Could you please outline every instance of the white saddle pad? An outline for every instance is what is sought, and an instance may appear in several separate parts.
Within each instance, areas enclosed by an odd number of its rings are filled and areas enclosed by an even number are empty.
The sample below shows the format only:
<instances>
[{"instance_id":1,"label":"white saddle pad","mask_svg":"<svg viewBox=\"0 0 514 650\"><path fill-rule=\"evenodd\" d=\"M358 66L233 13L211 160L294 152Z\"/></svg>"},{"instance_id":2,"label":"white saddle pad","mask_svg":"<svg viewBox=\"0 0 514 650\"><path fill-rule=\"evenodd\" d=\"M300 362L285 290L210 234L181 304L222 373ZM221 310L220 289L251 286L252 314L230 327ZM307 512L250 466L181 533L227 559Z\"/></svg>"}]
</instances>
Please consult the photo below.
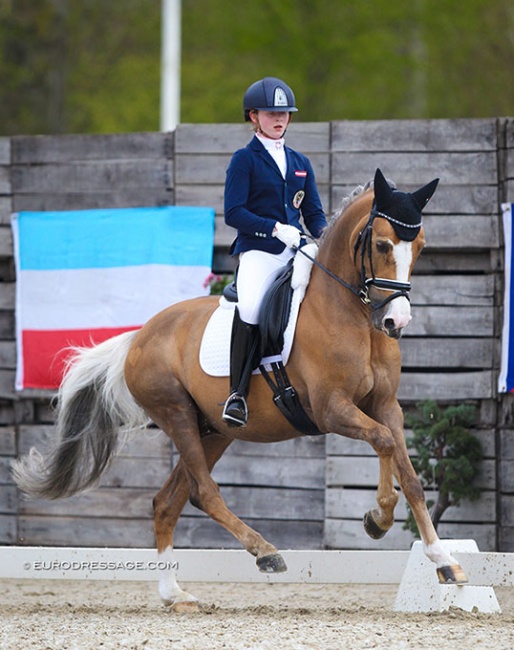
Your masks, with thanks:
<instances>
[{"instance_id":1,"label":"white saddle pad","mask_svg":"<svg viewBox=\"0 0 514 650\"><path fill-rule=\"evenodd\" d=\"M230 370L230 344L232 325L236 303L231 303L221 296L219 306L213 313L205 329L200 348L199 355L200 364L204 372L212 376L221 377L229 376ZM290 315L287 327L284 334L284 345L281 357L284 364L287 364L292 347L299 310L309 281L313 262L301 254L297 254L294 263L294 268L291 282L293 290ZM317 253L317 244L309 244L302 249L314 259ZM272 362L273 358L265 358L262 363Z\"/></svg>"}]
</instances>

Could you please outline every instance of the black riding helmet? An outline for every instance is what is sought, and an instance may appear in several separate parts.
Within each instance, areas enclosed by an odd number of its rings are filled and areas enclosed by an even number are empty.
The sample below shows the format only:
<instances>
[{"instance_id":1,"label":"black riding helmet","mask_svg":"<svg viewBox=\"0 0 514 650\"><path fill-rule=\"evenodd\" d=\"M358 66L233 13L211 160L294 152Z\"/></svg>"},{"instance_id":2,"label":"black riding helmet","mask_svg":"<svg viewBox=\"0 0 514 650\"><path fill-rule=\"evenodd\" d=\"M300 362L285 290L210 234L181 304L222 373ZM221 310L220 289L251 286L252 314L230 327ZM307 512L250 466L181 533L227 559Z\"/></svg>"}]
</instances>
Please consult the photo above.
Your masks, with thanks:
<instances>
[{"instance_id":1,"label":"black riding helmet","mask_svg":"<svg viewBox=\"0 0 514 650\"><path fill-rule=\"evenodd\" d=\"M243 101L244 117L246 121L250 122L250 110L256 110L286 112L296 112L295 97L293 91L286 83L279 79L274 77L266 77L250 85L245 93Z\"/></svg>"}]
</instances>

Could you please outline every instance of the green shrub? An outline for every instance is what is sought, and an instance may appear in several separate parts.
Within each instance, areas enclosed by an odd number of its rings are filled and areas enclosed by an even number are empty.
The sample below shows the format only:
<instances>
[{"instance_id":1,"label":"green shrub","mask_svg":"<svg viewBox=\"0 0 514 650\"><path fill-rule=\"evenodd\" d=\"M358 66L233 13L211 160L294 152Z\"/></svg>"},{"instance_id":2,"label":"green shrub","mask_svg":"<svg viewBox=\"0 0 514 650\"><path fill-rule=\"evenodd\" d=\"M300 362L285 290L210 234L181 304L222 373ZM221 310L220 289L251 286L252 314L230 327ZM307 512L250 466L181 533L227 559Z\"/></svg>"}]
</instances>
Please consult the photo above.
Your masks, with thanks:
<instances>
[{"instance_id":1,"label":"green shrub","mask_svg":"<svg viewBox=\"0 0 514 650\"><path fill-rule=\"evenodd\" d=\"M476 407L471 405L449 406L442 410L434 400L427 400L416 404L418 410L416 414L405 414L405 424L413 429L413 436L407 440L407 446L417 453L411 457L413 466L421 481L423 488L435 489L438 493L437 501L426 501L431 513L431 519L436 529L443 514L449 506L459 506L462 499L473 501L479 498L481 491L474 483L480 469L480 464L483 456L480 440L468 430L476 423ZM408 507L408 517L403 528L411 531L418 538L419 532L410 508Z\"/></svg>"}]
</instances>

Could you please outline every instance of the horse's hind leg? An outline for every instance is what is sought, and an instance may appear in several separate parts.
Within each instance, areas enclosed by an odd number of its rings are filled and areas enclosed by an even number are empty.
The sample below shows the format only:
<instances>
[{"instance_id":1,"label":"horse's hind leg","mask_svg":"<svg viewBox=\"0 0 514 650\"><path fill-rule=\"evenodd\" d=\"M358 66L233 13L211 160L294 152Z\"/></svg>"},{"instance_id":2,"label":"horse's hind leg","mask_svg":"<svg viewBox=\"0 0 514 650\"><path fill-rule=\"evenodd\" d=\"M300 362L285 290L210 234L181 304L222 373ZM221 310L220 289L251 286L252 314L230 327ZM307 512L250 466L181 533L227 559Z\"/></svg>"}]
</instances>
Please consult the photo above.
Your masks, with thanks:
<instances>
[{"instance_id":1,"label":"horse's hind leg","mask_svg":"<svg viewBox=\"0 0 514 650\"><path fill-rule=\"evenodd\" d=\"M173 536L176 523L188 499L189 489L183 464L179 461L168 480L155 497L153 501L154 513L154 525L159 564L159 595L165 605L173 606L176 611L197 610L197 599L180 588L176 580L173 552Z\"/></svg>"},{"instance_id":2,"label":"horse's hind leg","mask_svg":"<svg viewBox=\"0 0 514 650\"><path fill-rule=\"evenodd\" d=\"M182 399L177 399L177 392L174 396L174 406L160 407L149 413L155 423L173 439L185 468L190 490L189 499L192 504L203 511L225 528L240 542L247 551L256 557L259 569L264 572L278 572L286 570L285 563L274 546L265 540L261 535L244 523L230 511L221 496L217 485L210 475L210 470L204 447L208 438L201 439L197 411L188 394L184 392ZM161 400L168 403L170 400Z\"/></svg>"},{"instance_id":3,"label":"horse's hind leg","mask_svg":"<svg viewBox=\"0 0 514 650\"><path fill-rule=\"evenodd\" d=\"M173 567L173 537L176 524L190 494L187 472L183 462L179 460L168 480L154 498L154 522L157 548L159 556L159 563L165 566L160 569L159 588L159 593L164 604L172 606L176 611L197 610L197 599L180 588L176 580L175 571ZM211 470L233 440L216 434L202 438L202 443L209 470Z\"/></svg>"}]
</instances>

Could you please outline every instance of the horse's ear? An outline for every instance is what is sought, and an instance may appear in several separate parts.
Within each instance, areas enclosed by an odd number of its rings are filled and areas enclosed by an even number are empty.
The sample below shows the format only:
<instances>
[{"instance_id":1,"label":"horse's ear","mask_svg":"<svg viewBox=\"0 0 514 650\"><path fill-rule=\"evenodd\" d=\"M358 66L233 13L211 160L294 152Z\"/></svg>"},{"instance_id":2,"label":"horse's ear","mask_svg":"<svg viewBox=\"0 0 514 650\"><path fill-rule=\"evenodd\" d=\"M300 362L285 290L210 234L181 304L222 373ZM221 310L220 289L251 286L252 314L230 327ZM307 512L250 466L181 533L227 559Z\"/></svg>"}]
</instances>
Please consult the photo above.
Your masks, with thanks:
<instances>
[{"instance_id":1,"label":"horse's ear","mask_svg":"<svg viewBox=\"0 0 514 650\"><path fill-rule=\"evenodd\" d=\"M439 182L439 178L436 178L426 185L412 193L412 195L420 209L422 211L434 193L436 189Z\"/></svg>"},{"instance_id":2,"label":"horse's ear","mask_svg":"<svg viewBox=\"0 0 514 650\"><path fill-rule=\"evenodd\" d=\"M378 204L388 202L391 197L393 193L393 189L391 188L383 174L379 168L377 168L375 173L374 180L374 186L375 200Z\"/></svg>"}]
</instances>

